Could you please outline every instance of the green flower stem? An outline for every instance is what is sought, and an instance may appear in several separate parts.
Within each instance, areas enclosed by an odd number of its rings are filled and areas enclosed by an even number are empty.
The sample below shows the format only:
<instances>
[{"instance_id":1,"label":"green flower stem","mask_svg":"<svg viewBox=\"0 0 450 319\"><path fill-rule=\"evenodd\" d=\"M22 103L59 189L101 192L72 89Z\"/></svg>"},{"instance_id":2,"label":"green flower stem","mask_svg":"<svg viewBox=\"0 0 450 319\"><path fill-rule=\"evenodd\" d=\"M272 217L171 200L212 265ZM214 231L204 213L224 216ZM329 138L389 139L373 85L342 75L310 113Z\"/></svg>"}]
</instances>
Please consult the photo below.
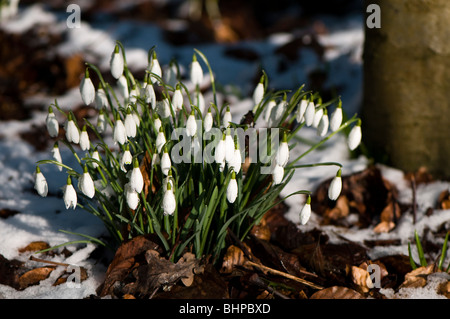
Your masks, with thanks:
<instances>
[{"instance_id":1,"label":"green flower stem","mask_svg":"<svg viewBox=\"0 0 450 319\"><path fill-rule=\"evenodd\" d=\"M322 163L304 164L300 165L296 165L286 166L285 170L287 171L290 170L294 169L311 167L324 166L335 166L342 167L342 164L335 162L324 162Z\"/></svg>"},{"instance_id":2,"label":"green flower stem","mask_svg":"<svg viewBox=\"0 0 450 319\"><path fill-rule=\"evenodd\" d=\"M194 51L198 54L199 54L202 59L205 63L209 71L210 76L211 80L211 86L213 94L214 102L215 105L219 104L217 102L217 100L216 91L214 75L208 60L202 52L194 48Z\"/></svg>"}]
</instances>

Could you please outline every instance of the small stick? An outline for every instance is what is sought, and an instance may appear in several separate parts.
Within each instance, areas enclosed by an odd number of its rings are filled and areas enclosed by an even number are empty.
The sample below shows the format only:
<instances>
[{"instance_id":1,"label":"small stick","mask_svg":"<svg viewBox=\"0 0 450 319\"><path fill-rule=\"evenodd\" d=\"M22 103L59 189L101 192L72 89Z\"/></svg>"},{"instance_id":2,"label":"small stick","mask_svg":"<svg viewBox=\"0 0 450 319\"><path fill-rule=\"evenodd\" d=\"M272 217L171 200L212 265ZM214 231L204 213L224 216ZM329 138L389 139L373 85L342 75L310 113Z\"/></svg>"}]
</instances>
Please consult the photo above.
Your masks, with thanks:
<instances>
[{"instance_id":1,"label":"small stick","mask_svg":"<svg viewBox=\"0 0 450 319\"><path fill-rule=\"evenodd\" d=\"M67 267L71 265L70 264L57 262L41 259L37 258L33 256L30 256L30 260L36 261L37 262L46 263L54 265Z\"/></svg>"},{"instance_id":2,"label":"small stick","mask_svg":"<svg viewBox=\"0 0 450 319\"><path fill-rule=\"evenodd\" d=\"M279 271L260 264L255 263L251 261L245 261L244 265L245 264L247 265L256 267L260 269L265 270L272 273L272 274L279 275L284 277L298 282L311 287L320 290L324 288L320 286L308 281L298 277Z\"/></svg>"}]
</instances>

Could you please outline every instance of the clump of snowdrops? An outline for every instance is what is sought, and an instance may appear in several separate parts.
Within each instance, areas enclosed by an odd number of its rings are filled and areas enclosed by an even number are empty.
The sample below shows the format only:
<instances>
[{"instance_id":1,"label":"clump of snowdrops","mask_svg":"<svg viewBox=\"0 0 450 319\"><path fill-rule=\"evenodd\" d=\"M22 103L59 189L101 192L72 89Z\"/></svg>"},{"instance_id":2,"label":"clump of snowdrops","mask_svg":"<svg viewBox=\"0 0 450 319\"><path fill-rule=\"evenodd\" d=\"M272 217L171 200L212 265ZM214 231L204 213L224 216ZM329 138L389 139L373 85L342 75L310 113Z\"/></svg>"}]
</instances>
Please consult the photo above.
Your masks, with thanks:
<instances>
[{"instance_id":1,"label":"clump of snowdrops","mask_svg":"<svg viewBox=\"0 0 450 319\"><path fill-rule=\"evenodd\" d=\"M163 75L155 49L149 49L148 66L144 79L136 79L127 67L125 50L118 41L110 61L110 72L117 82L112 85L106 83L100 70L94 65L86 63L86 70L80 86L81 99L88 106L94 106L98 111L97 120L84 119L84 124L80 128L72 111L64 111L56 102L50 105L46 122L50 136L56 138L64 121L64 137L56 141L52 150L53 159L39 161L36 170L35 188L42 197L47 195L47 182L39 166L52 163L67 172L67 182L62 191L66 209L81 207L102 220L111 238L108 243L86 236L85 240L116 247L122 242L139 235L153 234L159 238L168 258L175 261L187 250L191 251L199 258L211 254L216 261L226 246L226 235L229 230L243 240L268 210L290 196L299 195L305 197L305 204L299 212L301 225L307 223L311 213L310 190L299 190L281 199L280 194L297 169L320 165L335 165L338 171L329 188L329 199L336 200L341 190L341 164L332 162L297 165L300 159L346 128L351 129L348 139L349 149L354 150L361 141L361 122L356 116L344 122L340 98L323 104L319 95L299 87L297 91L268 91L268 75L263 72L253 94L254 107L241 122L233 122L229 105L218 105L213 71L205 56L195 49L188 74L183 78L178 63L172 62ZM304 126L316 128L321 139L297 158L291 158L290 151L294 145L290 141ZM63 162L59 148L61 144L71 150L80 167L69 167ZM213 101L207 106L200 86L206 84L212 89ZM92 77L97 77L98 87L94 87ZM90 141L88 131L96 138ZM263 123L256 129L254 123Z\"/></svg>"}]
</instances>

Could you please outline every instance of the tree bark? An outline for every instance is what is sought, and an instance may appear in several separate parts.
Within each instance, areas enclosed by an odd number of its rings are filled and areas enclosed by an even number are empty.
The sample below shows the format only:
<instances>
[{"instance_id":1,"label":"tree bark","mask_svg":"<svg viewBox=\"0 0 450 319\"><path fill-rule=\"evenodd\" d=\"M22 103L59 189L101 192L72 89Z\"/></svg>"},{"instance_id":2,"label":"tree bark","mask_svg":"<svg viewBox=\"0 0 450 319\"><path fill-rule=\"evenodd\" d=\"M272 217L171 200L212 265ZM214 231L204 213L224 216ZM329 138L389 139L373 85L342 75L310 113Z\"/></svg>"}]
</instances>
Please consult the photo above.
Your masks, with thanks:
<instances>
[{"instance_id":1,"label":"tree bark","mask_svg":"<svg viewBox=\"0 0 450 319\"><path fill-rule=\"evenodd\" d=\"M405 171L414 171L424 165L436 178L450 178L450 0L368 0L365 7L372 3L379 5L381 12L381 28L366 29L366 38L364 48L364 96L361 116L364 142L371 154L378 161L382 161Z\"/></svg>"}]
</instances>

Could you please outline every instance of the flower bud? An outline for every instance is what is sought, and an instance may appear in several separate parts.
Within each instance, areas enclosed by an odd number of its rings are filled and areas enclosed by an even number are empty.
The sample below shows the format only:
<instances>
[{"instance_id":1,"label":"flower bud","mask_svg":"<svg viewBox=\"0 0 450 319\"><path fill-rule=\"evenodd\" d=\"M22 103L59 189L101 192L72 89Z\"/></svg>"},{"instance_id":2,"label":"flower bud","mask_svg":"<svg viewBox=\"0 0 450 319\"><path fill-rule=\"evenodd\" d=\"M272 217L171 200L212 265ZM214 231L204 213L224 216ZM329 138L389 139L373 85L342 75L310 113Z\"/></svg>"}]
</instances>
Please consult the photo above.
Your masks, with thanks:
<instances>
[{"instance_id":1,"label":"flower bud","mask_svg":"<svg viewBox=\"0 0 450 319\"><path fill-rule=\"evenodd\" d=\"M122 75L118 78L117 83L117 85L121 94L124 99L124 100L128 100L129 96L129 92L127 80L125 76L123 75Z\"/></svg>"},{"instance_id":2,"label":"flower bud","mask_svg":"<svg viewBox=\"0 0 450 319\"><path fill-rule=\"evenodd\" d=\"M119 45L116 44L115 48L111 56L110 63L111 74L112 74L115 79L117 79L123 74L124 68L124 60L122 55L119 50Z\"/></svg>"},{"instance_id":3,"label":"flower bud","mask_svg":"<svg viewBox=\"0 0 450 319\"><path fill-rule=\"evenodd\" d=\"M87 105L91 104L94 101L95 97L95 88L89 76L89 72L87 68L86 67L85 76L81 81L80 86L80 91L83 102Z\"/></svg>"},{"instance_id":4,"label":"flower bud","mask_svg":"<svg viewBox=\"0 0 450 319\"><path fill-rule=\"evenodd\" d=\"M307 200L300 213L300 223L301 225L305 225L308 221L310 217L311 213L311 204L310 206L311 200L311 196L308 196Z\"/></svg>"},{"instance_id":5,"label":"flower bud","mask_svg":"<svg viewBox=\"0 0 450 319\"><path fill-rule=\"evenodd\" d=\"M57 162L62 164L62 159L59 148L58 142L55 142L54 147L53 147L51 152L53 157ZM62 171L62 166L59 165L57 166L59 171Z\"/></svg>"},{"instance_id":6,"label":"flower bud","mask_svg":"<svg viewBox=\"0 0 450 319\"><path fill-rule=\"evenodd\" d=\"M72 142L76 144L78 144L80 140L80 133L70 114L69 113L68 121L67 119L65 127L66 133L66 138L69 143Z\"/></svg>"},{"instance_id":7,"label":"flower bud","mask_svg":"<svg viewBox=\"0 0 450 319\"><path fill-rule=\"evenodd\" d=\"M122 171L127 172L125 165L130 165L132 162L132 155L129 149L129 145L127 143L126 148L122 155L120 159L120 167Z\"/></svg>"},{"instance_id":8,"label":"flower bud","mask_svg":"<svg viewBox=\"0 0 450 319\"><path fill-rule=\"evenodd\" d=\"M191 113L188 118L186 124L186 130L187 136L192 137L196 134L197 130L197 123L195 117L194 110L192 110Z\"/></svg>"},{"instance_id":9,"label":"flower bud","mask_svg":"<svg viewBox=\"0 0 450 319\"><path fill-rule=\"evenodd\" d=\"M326 111L324 111L324 113L319 123L317 130L317 134L321 137L325 136L327 134L329 125L329 121L328 116Z\"/></svg>"},{"instance_id":10,"label":"flower bud","mask_svg":"<svg viewBox=\"0 0 450 319\"><path fill-rule=\"evenodd\" d=\"M182 93L179 85L177 85L172 98L172 103L175 112L178 111L182 110L183 102L183 95Z\"/></svg>"},{"instance_id":11,"label":"flower bud","mask_svg":"<svg viewBox=\"0 0 450 319\"><path fill-rule=\"evenodd\" d=\"M336 175L332 180L329 186L328 193L328 195L329 199L335 201L339 196L341 192L342 186L341 169L339 169Z\"/></svg>"},{"instance_id":12,"label":"flower bud","mask_svg":"<svg viewBox=\"0 0 450 319\"><path fill-rule=\"evenodd\" d=\"M258 105L260 104L264 96L264 89L265 91L264 84L264 77L263 75L260 79L259 83L258 83L253 92L253 96L252 96L255 107L254 107L253 111L255 114Z\"/></svg>"},{"instance_id":13,"label":"flower bud","mask_svg":"<svg viewBox=\"0 0 450 319\"><path fill-rule=\"evenodd\" d=\"M173 192L171 183L167 183L167 189L164 193L163 201L162 206L164 214L165 215L173 215L176 209L176 200Z\"/></svg>"},{"instance_id":14,"label":"flower bud","mask_svg":"<svg viewBox=\"0 0 450 319\"><path fill-rule=\"evenodd\" d=\"M63 198L65 205L66 209L72 208L75 209L77 204L77 195L75 190L72 184L70 176L68 176L67 181L67 183L64 188L63 194Z\"/></svg>"},{"instance_id":15,"label":"flower bud","mask_svg":"<svg viewBox=\"0 0 450 319\"><path fill-rule=\"evenodd\" d=\"M48 193L48 185L46 180L44 176L40 170L39 166L36 167L35 178L35 183L34 187L38 194L43 197L46 197Z\"/></svg>"},{"instance_id":16,"label":"flower bud","mask_svg":"<svg viewBox=\"0 0 450 319\"><path fill-rule=\"evenodd\" d=\"M238 193L238 187L236 179L236 174L233 170L232 173L231 178L227 187L227 189L226 196L229 203L234 203L237 197Z\"/></svg>"},{"instance_id":17,"label":"flower bud","mask_svg":"<svg viewBox=\"0 0 450 319\"><path fill-rule=\"evenodd\" d=\"M296 114L296 119L298 123L303 123L305 120L304 116L305 114L306 109L308 105L308 101L304 98L305 99L302 99L298 107Z\"/></svg>"},{"instance_id":18,"label":"flower bud","mask_svg":"<svg viewBox=\"0 0 450 319\"><path fill-rule=\"evenodd\" d=\"M122 145L127 141L127 139L126 129L122 121L119 116L118 114L116 120L116 121L113 132L113 138L116 145L118 143Z\"/></svg>"},{"instance_id":19,"label":"flower bud","mask_svg":"<svg viewBox=\"0 0 450 319\"><path fill-rule=\"evenodd\" d=\"M231 120L232 122L232 117L229 106L227 106L225 113L223 117L223 126L224 128L228 128L230 125Z\"/></svg>"},{"instance_id":20,"label":"flower bud","mask_svg":"<svg viewBox=\"0 0 450 319\"><path fill-rule=\"evenodd\" d=\"M156 83L160 81L153 75L159 76L157 77L161 78L162 76L162 70L155 51L153 51L152 57L149 69L152 74L150 74L151 81L152 83Z\"/></svg>"},{"instance_id":21,"label":"flower bud","mask_svg":"<svg viewBox=\"0 0 450 319\"><path fill-rule=\"evenodd\" d=\"M89 198L93 198L95 194L95 188L94 183L89 173L88 174L87 166L84 166L84 171L82 175L80 177L78 183L78 187L82 192L83 194Z\"/></svg>"},{"instance_id":22,"label":"flower bud","mask_svg":"<svg viewBox=\"0 0 450 319\"><path fill-rule=\"evenodd\" d=\"M143 176L139 166L138 160L136 159L135 158L133 165L133 169L131 173L130 180L130 184L133 189L138 193L141 193L143 189L144 183Z\"/></svg>"},{"instance_id":23,"label":"flower bud","mask_svg":"<svg viewBox=\"0 0 450 319\"><path fill-rule=\"evenodd\" d=\"M130 109L127 109L127 112L124 123L125 128L127 137L129 137L131 138L136 136L137 128L136 123L134 119L134 117L131 113Z\"/></svg>"},{"instance_id":24,"label":"flower bud","mask_svg":"<svg viewBox=\"0 0 450 319\"><path fill-rule=\"evenodd\" d=\"M194 53L193 58L191 65L190 74L190 79L192 83L196 86L200 86L203 81L203 71L201 66L197 59L196 55Z\"/></svg>"},{"instance_id":25,"label":"flower bud","mask_svg":"<svg viewBox=\"0 0 450 319\"><path fill-rule=\"evenodd\" d=\"M89 135L88 136L86 125L84 125L80 135L80 142L79 144L82 150L85 151L89 150L90 146Z\"/></svg>"},{"instance_id":26,"label":"flower bud","mask_svg":"<svg viewBox=\"0 0 450 319\"><path fill-rule=\"evenodd\" d=\"M166 144L166 140L163 129L161 126L160 129L156 139L156 144L157 152L160 153L162 149L162 147Z\"/></svg>"},{"instance_id":27,"label":"flower bud","mask_svg":"<svg viewBox=\"0 0 450 319\"><path fill-rule=\"evenodd\" d=\"M282 142L279 147L277 151L276 157L276 161L277 165L284 167L287 165L289 158L289 146L288 146L286 133L283 133L283 138Z\"/></svg>"},{"instance_id":28,"label":"flower bud","mask_svg":"<svg viewBox=\"0 0 450 319\"><path fill-rule=\"evenodd\" d=\"M204 124L204 130L205 132L209 132L212 128L213 124L213 117L211 112L211 108L209 108L207 114L205 116L203 124Z\"/></svg>"},{"instance_id":29,"label":"flower bud","mask_svg":"<svg viewBox=\"0 0 450 319\"><path fill-rule=\"evenodd\" d=\"M349 149L353 151L354 150L358 147L361 141L362 137L361 124L359 120L358 122L352 129L349 134L348 139L348 145Z\"/></svg>"},{"instance_id":30,"label":"flower bud","mask_svg":"<svg viewBox=\"0 0 450 319\"><path fill-rule=\"evenodd\" d=\"M160 162L162 173L167 176L171 167L171 160L166 147L161 158L161 164Z\"/></svg>"},{"instance_id":31,"label":"flower bud","mask_svg":"<svg viewBox=\"0 0 450 319\"><path fill-rule=\"evenodd\" d=\"M336 131L339 129L342 123L343 117L343 112L340 103L333 113L330 119L330 127L331 131L335 132Z\"/></svg>"},{"instance_id":32,"label":"flower bud","mask_svg":"<svg viewBox=\"0 0 450 319\"><path fill-rule=\"evenodd\" d=\"M108 105L108 101L105 90L104 89L100 81L98 88L96 92L95 99L95 105L98 110L100 110L107 106Z\"/></svg>"},{"instance_id":33,"label":"flower bud","mask_svg":"<svg viewBox=\"0 0 450 319\"><path fill-rule=\"evenodd\" d=\"M305 121L305 123L307 126L311 126L313 124L315 116L315 106L313 102L311 101L310 101L305 111L304 117Z\"/></svg>"},{"instance_id":34,"label":"flower bud","mask_svg":"<svg viewBox=\"0 0 450 319\"><path fill-rule=\"evenodd\" d=\"M224 132L222 138L218 143L215 149L214 159L217 164L220 164L225 161L225 159L226 153L225 155L226 149L225 142L226 136Z\"/></svg>"},{"instance_id":35,"label":"flower bud","mask_svg":"<svg viewBox=\"0 0 450 319\"><path fill-rule=\"evenodd\" d=\"M46 120L46 124L48 132L51 137L57 137L59 132L59 124L53 111L52 107L50 106L48 110L48 114Z\"/></svg>"},{"instance_id":36,"label":"flower bud","mask_svg":"<svg viewBox=\"0 0 450 319\"><path fill-rule=\"evenodd\" d=\"M139 203L139 196L138 194L131 185L130 183L126 183L124 188L126 200L127 204L130 209L135 210L137 207Z\"/></svg>"},{"instance_id":37,"label":"flower bud","mask_svg":"<svg viewBox=\"0 0 450 319\"><path fill-rule=\"evenodd\" d=\"M276 185L281 184L282 181L284 176L284 167L277 164L275 162L272 168L272 172L273 184Z\"/></svg>"}]
</instances>

